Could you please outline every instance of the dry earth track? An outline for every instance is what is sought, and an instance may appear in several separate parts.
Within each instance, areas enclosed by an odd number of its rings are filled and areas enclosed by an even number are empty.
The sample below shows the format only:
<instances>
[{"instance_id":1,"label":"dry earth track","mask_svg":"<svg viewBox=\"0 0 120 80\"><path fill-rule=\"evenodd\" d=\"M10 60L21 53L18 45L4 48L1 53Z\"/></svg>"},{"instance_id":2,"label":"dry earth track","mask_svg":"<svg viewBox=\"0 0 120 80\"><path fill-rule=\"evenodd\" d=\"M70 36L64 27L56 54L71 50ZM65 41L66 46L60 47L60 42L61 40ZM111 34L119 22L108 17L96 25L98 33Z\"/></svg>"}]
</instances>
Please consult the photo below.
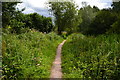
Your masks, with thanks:
<instances>
[{"instance_id":1,"label":"dry earth track","mask_svg":"<svg viewBox=\"0 0 120 80\"><path fill-rule=\"evenodd\" d=\"M51 80L55 78L62 78L62 74L61 65L61 53L62 47L66 40L65 40L60 44L58 45L60 46L58 46L55 59L53 63L53 66L52 66L50 78Z\"/></svg>"}]
</instances>

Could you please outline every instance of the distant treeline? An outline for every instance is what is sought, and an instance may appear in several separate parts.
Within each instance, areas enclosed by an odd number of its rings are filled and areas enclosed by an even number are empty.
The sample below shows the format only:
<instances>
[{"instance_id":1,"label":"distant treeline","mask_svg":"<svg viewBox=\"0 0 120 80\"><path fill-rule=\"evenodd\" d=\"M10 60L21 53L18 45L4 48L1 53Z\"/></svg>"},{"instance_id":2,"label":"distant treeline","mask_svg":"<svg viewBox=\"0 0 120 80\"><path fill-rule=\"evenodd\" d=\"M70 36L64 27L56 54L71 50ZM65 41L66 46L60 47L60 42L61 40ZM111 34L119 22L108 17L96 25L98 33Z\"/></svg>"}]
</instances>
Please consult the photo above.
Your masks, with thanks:
<instances>
[{"instance_id":1,"label":"distant treeline","mask_svg":"<svg viewBox=\"0 0 120 80\"><path fill-rule=\"evenodd\" d=\"M2 17L2 21L3 31L5 32L16 33L20 34L19 33L27 32L31 29L35 29L41 32L47 32L45 33L51 32L53 28L52 19L50 17L46 17L42 16L37 13L25 14L21 12L25 10L25 8L21 10L17 9L16 10L16 5L18 4L17 2L13 2L7 3L9 2L5 2L3 3L2 4L2 15L3 13Z\"/></svg>"},{"instance_id":2,"label":"distant treeline","mask_svg":"<svg viewBox=\"0 0 120 80\"><path fill-rule=\"evenodd\" d=\"M69 35L70 34L76 32L80 32L84 34L97 35L107 33L107 34L110 33L120 33L120 26L119 28L120 24L120 1L118 2L113 2L111 6L111 8L108 8L100 10L98 7L94 6L92 7L85 2L82 2L82 8L78 9L78 5L77 7L74 1L72 2L63 2L65 3L57 2L56 3L52 2L48 3L50 4L51 11L54 13L56 20L56 26L58 27L58 31L60 35L62 31L67 31Z\"/></svg>"},{"instance_id":3,"label":"distant treeline","mask_svg":"<svg viewBox=\"0 0 120 80\"><path fill-rule=\"evenodd\" d=\"M120 2L113 2L111 6L113 8L109 8L100 10L98 7L94 6L92 7L85 2L82 2L82 8L78 9L78 7L75 3L74 1L72 2L49 2L49 12L50 10L55 18L54 24L55 22L55 26L53 26L52 19L49 17L45 17L40 15L36 13L26 14L25 14L21 12L25 10L25 8L21 10L17 9L16 8L16 4L17 6L18 2L4 3L2 3L2 16L3 30L4 32L17 33L21 33L29 31L29 29L35 29L41 32L45 32L47 33L53 31L57 31L59 35L60 33L61 35L62 31L66 31L69 34L76 32L80 32L84 34L91 35L107 34L112 33L120 33Z\"/></svg>"}]
</instances>

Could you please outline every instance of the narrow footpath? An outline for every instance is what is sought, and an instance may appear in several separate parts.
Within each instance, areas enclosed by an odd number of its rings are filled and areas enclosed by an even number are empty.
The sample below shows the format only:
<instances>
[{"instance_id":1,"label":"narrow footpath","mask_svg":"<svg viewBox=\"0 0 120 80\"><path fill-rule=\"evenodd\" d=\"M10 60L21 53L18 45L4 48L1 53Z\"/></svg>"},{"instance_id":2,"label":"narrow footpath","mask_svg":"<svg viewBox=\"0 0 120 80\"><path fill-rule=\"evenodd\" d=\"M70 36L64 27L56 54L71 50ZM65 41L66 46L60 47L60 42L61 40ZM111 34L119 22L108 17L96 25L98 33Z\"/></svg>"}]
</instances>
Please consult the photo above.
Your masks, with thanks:
<instances>
[{"instance_id":1,"label":"narrow footpath","mask_svg":"<svg viewBox=\"0 0 120 80\"><path fill-rule=\"evenodd\" d=\"M53 65L51 71L50 79L55 78L62 78L62 74L61 65L61 53L62 47L66 40L65 40L60 44L59 45L57 49L55 61L54 60Z\"/></svg>"}]
</instances>

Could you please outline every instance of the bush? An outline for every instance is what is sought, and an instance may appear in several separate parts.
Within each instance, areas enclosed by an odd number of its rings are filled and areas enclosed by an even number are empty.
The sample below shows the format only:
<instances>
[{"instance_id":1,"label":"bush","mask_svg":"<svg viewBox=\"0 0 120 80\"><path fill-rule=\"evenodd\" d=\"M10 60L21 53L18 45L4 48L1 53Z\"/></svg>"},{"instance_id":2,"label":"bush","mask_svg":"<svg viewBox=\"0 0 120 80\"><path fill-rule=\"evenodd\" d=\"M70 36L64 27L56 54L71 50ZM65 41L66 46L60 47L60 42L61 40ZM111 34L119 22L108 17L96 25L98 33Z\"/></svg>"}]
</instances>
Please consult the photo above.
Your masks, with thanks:
<instances>
[{"instance_id":1,"label":"bush","mask_svg":"<svg viewBox=\"0 0 120 80\"><path fill-rule=\"evenodd\" d=\"M117 21L114 22L111 26L111 28L105 33L115 33L120 34L120 16Z\"/></svg>"},{"instance_id":2,"label":"bush","mask_svg":"<svg viewBox=\"0 0 120 80\"><path fill-rule=\"evenodd\" d=\"M110 26L117 20L117 16L115 14L108 11L103 11L105 10L101 11L100 11L95 18L95 20L94 18L90 25L88 31L87 30L86 34L90 34L97 35L106 33L111 27Z\"/></svg>"},{"instance_id":3,"label":"bush","mask_svg":"<svg viewBox=\"0 0 120 80\"><path fill-rule=\"evenodd\" d=\"M6 79L16 79L25 78L27 79L32 78L30 79L39 78L49 78L51 66L55 56L56 50L56 49L58 45L63 39L55 34L55 33L44 34L39 32L28 32L30 33L25 33L17 35L15 34L3 34L3 39L2 43L3 45L2 50L3 58L2 62L3 72L3 78Z\"/></svg>"},{"instance_id":4,"label":"bush","mask_svg":"<svg viewBox=\"0 0 120 80\"><path fill-rule=\"evenodd\" d=\"M84 37L82 38L83 35L81 34L72 34L72 35L68 37L67 42L63 45L62 54L62 70L64 74L63 77L66 78L76 78L97 80L102 79L115 79L115 80L119 79L120 69L120 60L119 62L120 56L120 39L120 35L113 34L109 35L101 35L97 37Z\"/></svg>"}]
</instances>

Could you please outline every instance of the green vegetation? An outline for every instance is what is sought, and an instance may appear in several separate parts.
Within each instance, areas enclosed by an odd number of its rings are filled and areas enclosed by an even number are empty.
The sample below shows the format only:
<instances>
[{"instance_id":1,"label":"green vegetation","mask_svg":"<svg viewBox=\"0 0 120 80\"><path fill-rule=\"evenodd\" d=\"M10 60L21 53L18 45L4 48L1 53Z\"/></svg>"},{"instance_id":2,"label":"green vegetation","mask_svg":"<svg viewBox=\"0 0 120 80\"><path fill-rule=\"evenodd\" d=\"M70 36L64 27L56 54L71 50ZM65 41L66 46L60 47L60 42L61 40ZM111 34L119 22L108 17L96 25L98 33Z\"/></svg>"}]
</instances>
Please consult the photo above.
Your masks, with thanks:
<instances>
[{"instance_id":1,"label":"green vegetation","mask_svg":"<svg viewBox=\"0 0 120 80\"><path fill-rule=\"evenodd\" d=\"M4 79L11 79L28 78L48 78L50 75L50 71L52 64L53 61L55 57L56 51L56 49L59 43L62 42L63 39L54 33L53 32L48 34L44 34L39 32L28 32L30 33L18 34L20 35L12 34L3 34L2 47L3 63L2 62L3 71L3 75Z\"/></svg>"},{"instance_id":2,"label":"green vegetation","mask_svg":"<svg viewBox=\"0 0 120 80\"><path fill-rule=\"evenodd\" d=\"M78 34L74 33L67 38L67 42L64 44L62 52L62 70L64 74L64 78L83 78L88 79L88 78L92 80L101 79L110 79L117 80L119 79L120 69L120 35L113 34L109 35L102 35L95 37L89 36L91 37L87 37L81 34Z\"/></svg>"},{"instance_id":3,"label":"green vegetation","mask_svg":"<svg viewBox=\"0 0 120 80\"><path fill-rule=\"evenodd\" d=\"M69 0L66 2L54 2L55 1L53 0L53 2L50 2L49 3L50 11L53 12L55 19L55 23L57 28L58 34L60 34L61 36L62 32L63 31L67 31L68 33L69 34L77 31L78 28L77 27L81 22L81 18L79 14L78 16L78 12L77 7L74 1L70 0Z\"/></svg>"},{"instance_id":4,"label":"green vegetation","mask_svg":"<svg viewBox=\"0 0 120 80\"><path fill-rule=\"evenodd\" d=\"M0 62L0 66L2 65L3 69L4 70L1 70L3 75L3 79L10 79L27 78L25 79L34 78L47 78L50 76L50 72L51 66L55 56L57 46L64 39L62 38L67 39L67 41L63 47L62 56L62 68L64 74L63 77L66 78L78 78L93 79L97 80L102 79L111 79L118 80L120 72L120 1L118 2L113 2L111 6L111 8L103 9L100 10L98 7L94 6L92 7L85 2L82 2L82 7L78 9L78 5L73 1L75 0L68 0L68 2L55 2L51 0L50 1L52 2L48 2L48 8L50 12L54 17L54 22L51 17L46 17L37 13L33 13L27 14L21 13L26 9L24 8L21 10L17 9L16 6L19 2L5 2L1 4L2 8L2 14L0 14L0 17L2 17L2 32L0 32L2 36L0 40L0 49L2 45L2 64ZM62 36L63 38L59 37Z\"/></svg>"},{"instance_id":5,"label":"green vegetation","mask_svg":"<svg viewBox=\"0 0 120 80\"><path fill-rule=\"evenodd\" d=\"M49 17L47 17L40 15L37 13L25 14L21 12L25 10L24 7L21 11L18 9L16 9L16 4L17 6L18 2L4 2L2 5L2 15L3 13L2 18L2 22L3 22L2 24L3 28L3 32L7 32L9 31L11 33L16 33L18 34L28 32L29 29L34 29L32 28L39 30L40 32L44 32L48 33L52 31L53 31L53 27L54 27L52 23L52 19Z\"/></svg>"},{"instance_id":6,"label":"green vegetation","mask_svg":"<svg viewBox=\"0 0 120 80\"><path fill-rule=\"evenodd\" d=\"M52 63L55 57L56 51L56 49L59 43L62 42L63 38L57 35L56 33L52 32L54 27L52 23L52 19L49 17L45 17L37 13L25 14L21 12L25 10L26 9L22 9L21 11L18 9L16 9L16 4L17 6L18 2L4 2L2 5L2 23L3 21L2 28L2 42L1 40L2 46L2 79L18 79L23 78L27 79L31 78L49 78L50 74L50 70L52 65ZM0 57L1 59L1 55ZM0 64L1 66L1 62Z\"/></svg>"},{"instance_id":7,"label":"green vegetation","mask_svg":"<svg viewBox=\"0 0 120 80\"><path fill-rule=\"evenodd\" d=\"M119 34L120 31L119 30L120 14L119 16L120 12L120 7L119 9L120 5L119 6L120 2L120 1L118 2L113 2L111 6L112 8L103 9L101 10L97 7L95 6L91 7L91 6L86 3L88 2L82 2L82 6L79 10L78 7L74 1L75 0L71 1L73 0L68 0L68 2L54 2L55 1L53 0L53 2L50 2L49 3L50 11L53 12L54 18L55 16L55 22L54 20L56 27L56 28L58 32L58 34L61 34L62 31L67 31L67 34L76 33L74 32L79 32L86 35L97 35L104 34L115 33Z\"/></svg>"}]
</instances>

